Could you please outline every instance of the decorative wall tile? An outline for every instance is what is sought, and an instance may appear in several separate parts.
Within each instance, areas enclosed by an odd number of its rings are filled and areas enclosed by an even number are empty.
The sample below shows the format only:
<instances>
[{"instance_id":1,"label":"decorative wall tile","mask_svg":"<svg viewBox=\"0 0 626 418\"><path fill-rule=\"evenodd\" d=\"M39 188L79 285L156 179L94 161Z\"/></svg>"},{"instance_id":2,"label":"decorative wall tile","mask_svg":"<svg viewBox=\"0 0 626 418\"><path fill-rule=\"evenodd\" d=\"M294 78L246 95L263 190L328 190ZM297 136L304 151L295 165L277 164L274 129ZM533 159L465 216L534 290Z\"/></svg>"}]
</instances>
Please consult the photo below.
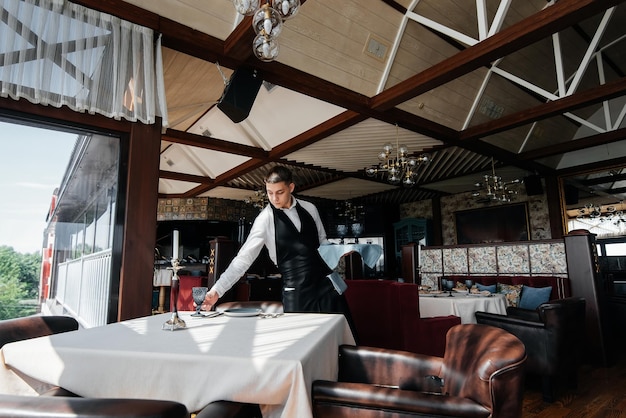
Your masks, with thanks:
<instances>
[{"instance_id":1,"label":"decorative wall tile","mask_svg":"<svg viewBox=\"0 0 626 418\"><path fill-rule=\"evenodd\" d=\"M438 272L442 271L443 266L442 255L442 249L432 249L424 248L426 249L421 249L420 254L421 260L420 267L422 272Z\"/></svg>"},{"instance_id":2,"label":"decorative wall tile","mask_svg":"<svg viewBox=\"0 0 626 418\"><path fill-rule=\"evenodd\" d=\"M469 273L497 273L497 268L496 247L468 247Z\"/></svg>"},{"instance_id":3,"label":"decorative wall tile","mask_svg":"<svg viewBox=\"0 0 626 418\"><path fill-rule=\"evenodd\" d=\"M237 222L240 218L253 219L257 216L259 210L244 202L227 199L202 197L200 198L168 198L158 199L157 216L157 221L180 220L209 220L230 221Z\"/></svg>"},{"instance_id":4,"label":"decorative wall tile","mask_svg":"<svg viewBox=\"0 0 626 418\"><path fill-rule=\"evenodd\" d=\"M522 245L514 245L498 246L497 250L498 272L502 274L513 274L530 273L530 263L528 249L528 244Z\"/></svg>"},{"instance_id":5,"label":"decorative wall tile","mask_svg":"<svg viewBox=\"0 0 626 418\"><path fill-rule=\"evenodd\" d=\"M466 248L444 248L443 251L443 262L444 270L446 274L450 273L461 274L468 274L468 265L467 252Z\"/></svg>"},{"instance_id":6,"label":"decorative wall tile","mask_svg":"<svg viewBox=\"0 0 626 418\"><path fill-rule=\"evenodd\" d=\"M430 286L433 290L438 288L438 278L441 274L426 273L428 274L422 274L421 277L421 284L426 286Z\"/></svg>"},{"instance_id":7,"label":"decorative wall tile","mask_svg":"<svg viewBox=\"0 0 626 418\"><path fill-rule=\"evenodd\" d=\"M567 273L567 269L565 249L564 243L540 243L529 245L531 271L535 274L548 274Z\"/></svg>"}]
</instances>

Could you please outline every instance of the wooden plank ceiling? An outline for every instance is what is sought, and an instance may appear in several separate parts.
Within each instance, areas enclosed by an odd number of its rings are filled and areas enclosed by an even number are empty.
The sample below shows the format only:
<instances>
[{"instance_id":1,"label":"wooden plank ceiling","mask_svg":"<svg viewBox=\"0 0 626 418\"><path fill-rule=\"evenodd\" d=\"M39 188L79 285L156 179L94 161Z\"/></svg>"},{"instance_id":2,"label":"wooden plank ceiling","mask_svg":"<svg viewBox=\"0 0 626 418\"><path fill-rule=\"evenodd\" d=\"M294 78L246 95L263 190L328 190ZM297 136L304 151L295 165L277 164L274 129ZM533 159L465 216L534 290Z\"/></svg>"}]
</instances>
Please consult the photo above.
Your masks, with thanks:
<instances>
[{"instance_id":1,"label":"wooden plank ceiling","mask_svg":"<svg viewBox=\"0 0 626 418\"><path fill-rule=\"evenodd\" d=\"M572 182L594 194L599 182L583 182L597 171L619 173L626 164L626 147L624 142L626 103L626 5L624 0L562 0L558 1L466 0L303 0L299 13L287 22L278 39L281 48L277 61L264 64L252 55L253 32L250 17L240 18L229 0L151 0L111 1L79 0L80 4L153 28L162 35L169 126L162 138L159 195L175 197L213 196L243 200L262 187L263 172L276 163L294 166L299 190L302 195L340 200L351 199L382 203L400 203L471 191L476 181L491 170L492 158L500 175L513 179L535 174L542 176L574 176ZM417 185L411 188L391 185L382 178L367 178L363 169L378 162L377 156L386 142L405 144L413 155L429 153L431 161L418 170ZM264 81L247 119L236 124L216 107L234 70L244 67L256 69ZM618 186L602 186L602 192L612 200L621 199Z\"/></svg>"}]
</instances>

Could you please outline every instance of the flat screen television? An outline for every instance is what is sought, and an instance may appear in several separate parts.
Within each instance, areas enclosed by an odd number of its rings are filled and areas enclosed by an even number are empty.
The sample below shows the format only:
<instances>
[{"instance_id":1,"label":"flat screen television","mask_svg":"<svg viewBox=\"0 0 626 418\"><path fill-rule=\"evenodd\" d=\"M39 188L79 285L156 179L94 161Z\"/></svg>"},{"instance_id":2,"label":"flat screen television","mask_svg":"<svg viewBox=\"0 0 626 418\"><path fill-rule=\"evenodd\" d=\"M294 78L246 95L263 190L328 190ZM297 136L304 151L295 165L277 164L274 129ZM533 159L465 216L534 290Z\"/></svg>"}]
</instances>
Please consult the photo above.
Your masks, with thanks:
<instances>
[{"instance_id":1,"label":"flat screen television","mask_svg":"<svg viewBox=\"0 0 626 418\"><path fill-rule=\"evenodd\" d=\"M474 244L498 242L529 241L528 208L526 202L513 204L460 211L455 212L455 221L457 241L457 245L468 244Z\"/></svg>"}]
</instances>

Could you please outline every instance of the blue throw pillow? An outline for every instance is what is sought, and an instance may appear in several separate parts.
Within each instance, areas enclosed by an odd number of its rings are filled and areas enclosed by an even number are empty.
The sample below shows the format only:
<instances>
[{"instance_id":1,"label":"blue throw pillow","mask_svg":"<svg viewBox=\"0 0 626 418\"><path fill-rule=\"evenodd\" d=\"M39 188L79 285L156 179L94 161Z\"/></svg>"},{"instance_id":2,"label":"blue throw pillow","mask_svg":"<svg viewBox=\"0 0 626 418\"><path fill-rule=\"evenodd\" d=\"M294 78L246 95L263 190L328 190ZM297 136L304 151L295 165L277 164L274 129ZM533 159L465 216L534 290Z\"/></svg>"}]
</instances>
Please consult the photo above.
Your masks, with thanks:
<instances>
[{"instance_id":1,"label":"blue throw pillow","mask_svg":"<svg viewBox=\"0 0 626 418\"><path fill-rule=\"evenodd\" d=\"M496 293L496 284L490 285L485 285L478 283L476 283L476 288L480 291L488 291L491 293Z\"/></svg>"},{"instance_id":2,"label":"blue throw pillow","mask_svg":"<svg viewBox=\"0 0 626 418\"><path fill-rule=\"evenodd\" d=\"M523 309L527 309L534 310L541 304L549 301L552 290L552 286L537 288L528 286L524 286L522 292L520 300L518 307Z\"/></svg>"}]
</instances>

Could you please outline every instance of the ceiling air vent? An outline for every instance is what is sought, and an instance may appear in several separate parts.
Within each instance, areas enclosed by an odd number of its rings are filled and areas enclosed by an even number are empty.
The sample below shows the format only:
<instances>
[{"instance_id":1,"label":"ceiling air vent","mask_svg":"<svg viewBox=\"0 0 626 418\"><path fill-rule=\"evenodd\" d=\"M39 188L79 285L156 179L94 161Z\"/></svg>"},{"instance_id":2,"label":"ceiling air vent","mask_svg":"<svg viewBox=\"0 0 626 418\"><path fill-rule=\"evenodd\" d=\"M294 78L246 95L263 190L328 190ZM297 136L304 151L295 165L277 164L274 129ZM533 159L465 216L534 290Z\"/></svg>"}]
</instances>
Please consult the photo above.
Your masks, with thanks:
<instances>
[{"instance_id":1,"label":"ceiling air vent","mask_svg":"<svg viewBox=\"0 0 626 418\"><path fill-rule=\"evenodd\" d=\"M365 52L369 55L379 60L384 61L386 57L387 53L389 49L389 45L378 39L370 35L367 40L365 47Z\"/></svg>"}]
</instances>

